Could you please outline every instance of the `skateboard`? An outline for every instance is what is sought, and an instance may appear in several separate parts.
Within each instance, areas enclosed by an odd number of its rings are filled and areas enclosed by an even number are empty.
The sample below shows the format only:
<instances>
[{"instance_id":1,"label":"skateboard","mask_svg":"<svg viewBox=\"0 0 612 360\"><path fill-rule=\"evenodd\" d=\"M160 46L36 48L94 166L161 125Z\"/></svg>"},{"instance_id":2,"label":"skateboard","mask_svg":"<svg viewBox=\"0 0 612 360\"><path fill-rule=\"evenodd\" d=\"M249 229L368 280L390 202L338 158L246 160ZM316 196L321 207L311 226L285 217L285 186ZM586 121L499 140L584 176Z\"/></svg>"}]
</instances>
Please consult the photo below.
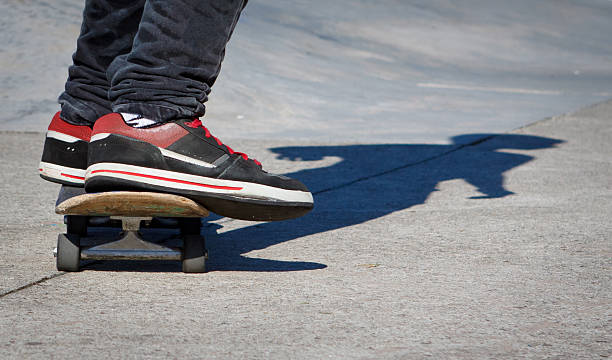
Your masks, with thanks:
<instances>
[{"instance_id":1,"label":"skateboard","mask_svg":"<svg viewBox=\"0 0 612 360\"><path fill-rule=\"evenodd\" d=\"M209 212L206 208L190 199L176 195L150 192L118 191L95 193L85 193L83 189L63 185L60 191L55 210L57 214L64 215L64 221L67 226L67 232L58 235L56 255L57 269L61 271L79 271L81 267L81 260L176 260L182 262L182 271L188 273L204 273L208 256L204 238L201 234L201 219L208 216ZM161 229L172 232L169 241L168 236L162 241L155 239L155 229ZM108 231L120 227L121 231ZM148 233L152 239L144 239ZM166 244L174 241L174 245Z\"/></svg>"}]
</instances>

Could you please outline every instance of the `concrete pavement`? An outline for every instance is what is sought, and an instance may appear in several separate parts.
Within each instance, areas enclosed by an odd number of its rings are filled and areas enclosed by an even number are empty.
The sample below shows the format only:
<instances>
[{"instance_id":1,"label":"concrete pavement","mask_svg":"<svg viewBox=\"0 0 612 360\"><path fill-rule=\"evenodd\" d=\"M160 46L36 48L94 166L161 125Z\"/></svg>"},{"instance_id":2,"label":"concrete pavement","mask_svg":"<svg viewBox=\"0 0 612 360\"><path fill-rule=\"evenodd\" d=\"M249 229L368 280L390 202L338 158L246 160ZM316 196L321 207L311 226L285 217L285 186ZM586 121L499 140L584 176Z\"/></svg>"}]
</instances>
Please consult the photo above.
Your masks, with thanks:
<instances>
[{"instance_id":1,"label":"concrete pavement","mask_svg":"<svg viewBox=\"0 0 612 360\"><path fill-rule=\"evenodd\" d=\"M612 162L612 75L610 43L612 4L609 0L561 1L377 1L352 0L293 2L274 0L252 1L246 9L230 43L220 77L208 103L206 123L222 140L262 161L266 169L302 179L315 193L316 209L304 218L280 223L253 223L210 217L204 229L210 253L209 274L184 275L178 263L93 263L79 273L57 273L51 252L64 225L52 209L59 186L40 180L36 172L46 125L58 107L55 100L64 82L79 27L83 2L74 0L24 0L0 3L0 108L0 358L350 358L354 359L473 358L606 358L611 356ZM536 122L548 116L572 111L596 102L600 104Z\"/></svg>"},{"instance_id":2,"label":"concrete pavement","mask_svg":"<svg viewBox=\"0 0 612 360\"><path fill-rule=\"evenodd\" d=\"M96 263L79 273L56 273L51 253L57 233L63 229L60 217L51 212L57 187L36 177L42 133L0 133L2 201L1 213L0 346L3 358L41 357L74 358L352 358L359 359L466 358L605 358L611 355L612 190L612 101L555 117L503 134L459 134L448 142L472 145L390 144L375 145L241 141L227 142L262 159L268 169L291 174L305 181L315 192L316 209L304 218L280 223L256 223L212 218L203 231L209 236L210 272L198 275L182 275L178 263Z\"/></svg>"}]
</instances>

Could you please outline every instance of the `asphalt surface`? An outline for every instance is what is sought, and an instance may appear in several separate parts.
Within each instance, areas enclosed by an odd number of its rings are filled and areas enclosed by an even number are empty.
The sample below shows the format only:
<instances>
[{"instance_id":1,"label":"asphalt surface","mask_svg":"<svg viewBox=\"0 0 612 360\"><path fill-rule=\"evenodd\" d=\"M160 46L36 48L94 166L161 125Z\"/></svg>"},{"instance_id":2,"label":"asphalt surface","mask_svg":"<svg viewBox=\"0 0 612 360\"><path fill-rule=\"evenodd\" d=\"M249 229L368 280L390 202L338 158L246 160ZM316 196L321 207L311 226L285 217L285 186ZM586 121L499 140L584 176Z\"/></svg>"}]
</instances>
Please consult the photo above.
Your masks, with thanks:
<instances>
[{"instance_id":1,"label":"asphalt surface","mask_svg":"<svg viewBox=\"0 0 612 360\"><path fill-rule=\"evenodd\" d=\"M141 263L111 262L90 264L80 273L55 272L52 253L57 233L64 230L60 217L51 212L58 186L38 179L35 173L43 134L0 133L2 201L1 215L0 344L4 358L103 358L388 358L603 358L611 356L611 338L612 180L612 101L566 115L550 118L508 133L471 136L469 146L414 144L377 145L236 141L236 147L259 156L270 170L289 174L305 181L315 192L316 210L301 219L275 223L253 223L212 217L202 232L208 236L209 273L194 275L182 274L178 263Z\"/></svg>"},{"instance_id":2,"label":"asphalt surface","mask_svg":"<svg viewBox=\"0 0 612 360\"><path fill-rule=\"evenodd\" d=\"M59 186L39 179L37 171L46 125L57 108L55 100L62 87L79 26L82 2L71 0L26 0L0 3L0 189L0 358L228 358L295 359L328 358L374 359L473 358L595 359L612 357L612 49L610 45L612 2L603 0L494 2L470 0L454 3L443 1L250 1L237 28L207 109L206 125L227 144L260 160L268 170L304 180L315 196L315 210L303 218L279 223L254 223L210 216L203 229L209 252L208 273L184 275L178 262L94 262L78 273L57 272L52 253L58 233L65 231L62 218L52 212Z\"/></svg>"}]
</instances>

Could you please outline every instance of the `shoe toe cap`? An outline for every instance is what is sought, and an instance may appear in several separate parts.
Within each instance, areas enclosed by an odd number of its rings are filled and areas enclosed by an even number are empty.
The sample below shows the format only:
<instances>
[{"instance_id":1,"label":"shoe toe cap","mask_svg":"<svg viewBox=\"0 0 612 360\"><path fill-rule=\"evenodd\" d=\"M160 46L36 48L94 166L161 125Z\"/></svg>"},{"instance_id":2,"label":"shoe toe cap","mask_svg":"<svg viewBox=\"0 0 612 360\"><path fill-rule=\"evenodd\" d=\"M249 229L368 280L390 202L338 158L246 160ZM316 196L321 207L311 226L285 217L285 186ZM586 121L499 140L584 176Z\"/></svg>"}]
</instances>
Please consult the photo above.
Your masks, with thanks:
<instances>
[{"instance_id":1,"label":"shoe toe cap","mask_svg":"<svg viewBox=\"0 0 612 360\"><path fill-rule=\"evenodd\" d=\"M265 172L257 165L248 163L247 161L238 161L235 165L228 169L222 177L233 180L245 181L274 187L287 190L309 192L308 188L301 181L282 175Z\"/></svg>"}]
</instances>

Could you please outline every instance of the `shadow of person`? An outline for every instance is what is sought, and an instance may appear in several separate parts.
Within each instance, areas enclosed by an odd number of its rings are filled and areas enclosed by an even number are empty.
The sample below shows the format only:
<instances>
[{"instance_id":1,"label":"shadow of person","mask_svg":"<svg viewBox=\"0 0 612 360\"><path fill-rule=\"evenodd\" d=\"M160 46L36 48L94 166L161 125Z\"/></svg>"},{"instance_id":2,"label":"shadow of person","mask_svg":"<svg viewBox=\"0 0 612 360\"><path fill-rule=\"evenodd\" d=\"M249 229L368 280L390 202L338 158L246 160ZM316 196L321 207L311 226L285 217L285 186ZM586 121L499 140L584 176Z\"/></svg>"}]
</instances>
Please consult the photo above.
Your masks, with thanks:
<instances>
[{"instance_id":1,"label":"shadow of person","mask_svg":"<svg viewBox=\"0 0 612 360\"><path fill-rule=\"evenodd\" d=\"M533 157L503 150L533 150L553 147L564 141L531 135L509 134L470 134L453 137L451 145L423 145L401 144L279 147L270 149L279 158L291 160L314 161L330 158L338 161L330 166L302 170L286 175L302 180L312 190L315 200L315 208L310 214L298 219L280 222L262 223L222 233L209 241L208 246L212 254L209 269L213 271L291 271L320 269L326 267L321 263L285 261L245 257L243 254L302 237L358 224L424 203L440 182L455 179L462 179L474 186L481 195L470 197L475 200L504 197L514 193L504 187L503 180L504 173L533 159Z\"/></svg>"}]
</instances>

